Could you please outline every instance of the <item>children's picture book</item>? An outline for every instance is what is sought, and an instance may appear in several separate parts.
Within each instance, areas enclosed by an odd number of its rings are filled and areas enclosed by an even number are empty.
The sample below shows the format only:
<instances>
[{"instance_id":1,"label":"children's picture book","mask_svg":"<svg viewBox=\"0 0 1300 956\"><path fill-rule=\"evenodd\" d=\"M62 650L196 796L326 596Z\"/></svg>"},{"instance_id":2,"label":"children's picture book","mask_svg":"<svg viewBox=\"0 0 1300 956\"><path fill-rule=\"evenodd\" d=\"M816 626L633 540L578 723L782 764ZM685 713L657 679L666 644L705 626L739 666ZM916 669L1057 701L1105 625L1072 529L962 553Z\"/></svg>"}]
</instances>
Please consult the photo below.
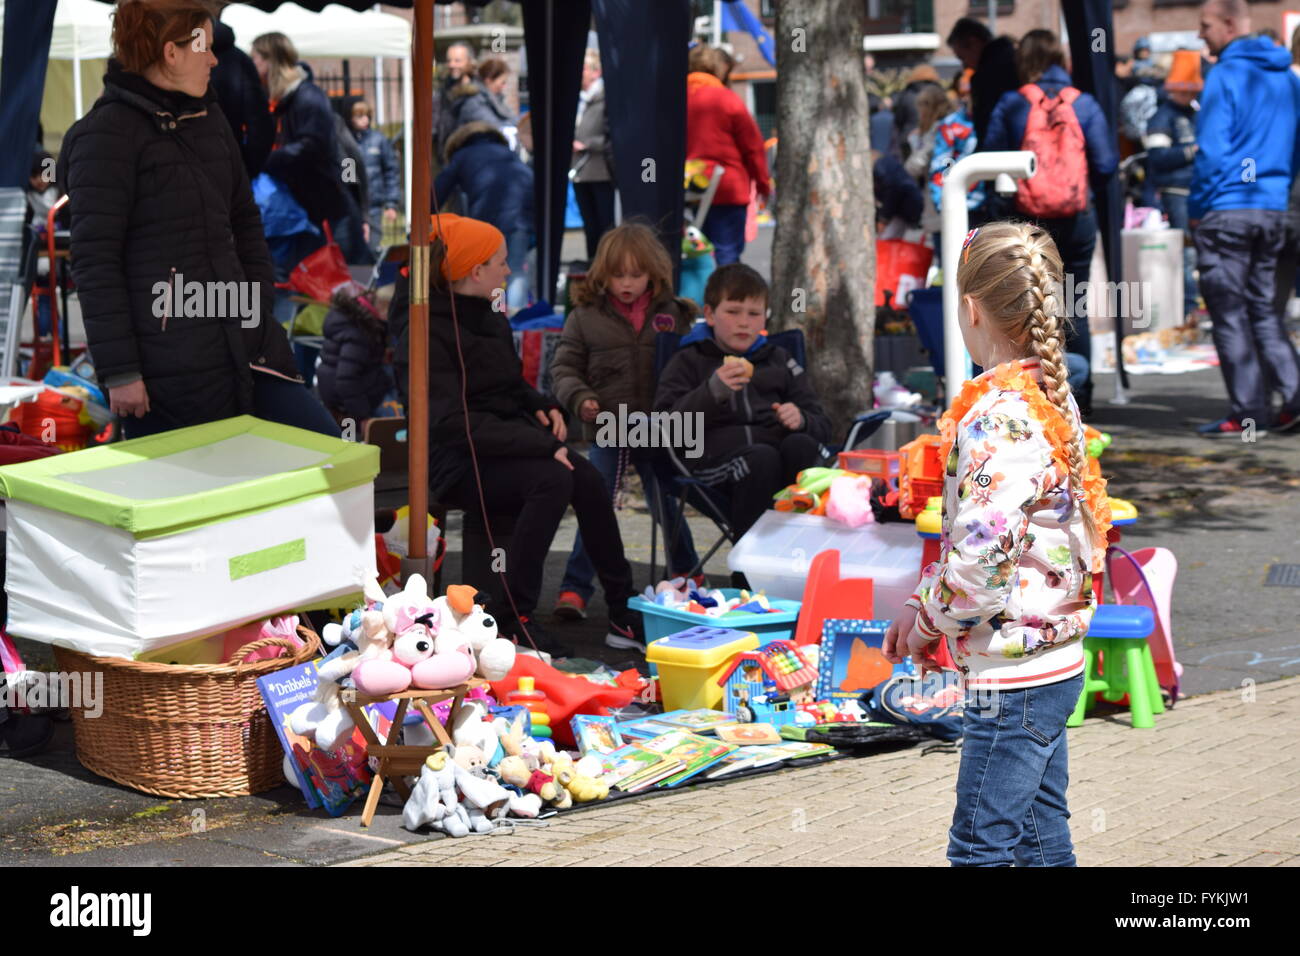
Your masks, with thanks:
<instances>
[{"instance_id":1,"label":"children's picture book","mask_svg":"<svg viewBox=\"0 0 1300 956\"><path fill-rule=\"evenodd\" d=\"M767 723L752 723L748 724L736 724L718 728L715 732L720 741L735 745L754 745L777 744L782 742L782 738L774 726Z\"/></svg>"},{"instance_id":2,"label":"children's picture book","mask_svg":"<svg viewBox=\"0 0 1300 956\"><path fill-rule=\"evenodd\" d=\"M661 763L656 765L649 770L624 782L619 789L631 793L637 793L659 784L666 778L670 777L682 771L684 765L682 761L671 758L663 758Z\"/></svg>"},{"instance_id":3,"label":"children's picture book","mask_svg":"<svg viewBox=\"0 0 1300 956\"><path fill-rule=\"evenodd\" d=\"M675 728L688 730L697 734L705 735L715 732L717 728L739 723L737 714L708 709L670 711L653 718L655 722Z\"/></svg>"},{"instance_id":4,"label":"children's picture book","mask_svg":"<svg viewBox=\"0 0 1300 956\"><path fill-rule=\"evenodd\" d=\"M778 754L774 755L766 752L771 748L755 748L761 749L763 753L757 754L747 747L741 747L718 763L705 774L705 779L713 779L744 770L754 769L783 762L786 758Z\"/></svg>"},{"instance_id":5,"label":"children's picture book","mask_svg":"<svg viewBox=\"0 0 1300 956\"><path fill-rule=\"evenodd\" d=\"M624 741L644 740L653 738L675 729L680 729L661 721L662 715L651 718L640 718L615 724L615 729Z\"/></svg>"},{"instance_id":6,"label":"children's picture book","mask_svg":"<svg viewBox=\"0 0 1300 956\"><path fill-rule=\"evenodd\" d=\"M600 780L612 788L626 790L636 782L636 778L645 777L653 777L659 779L681 769L683 765L678 760L645 750L633 743L629 743L601 757L603 770ZM654 777L655 771L659 771L659 775Z\"/></svg>"},{"instance_id":7,"label":"children's picture book","mask_svg":"<svg viewBox=\"0 0 1300 956\"><path fill-rule=\"evenodd\" d=\"M673 731L647 741L640 742L636 745L649 751L681 760L685 765L683 770L661 781L658 786L673 787L713 766L736 749L733 745L684 731Z\"/></svg>"},{"instance_id":8,"label":"children's picture book","mask_svg":"<svg viewBox=\"0 0 1300 956\"><path fill-rule=\"evenodd\" d=\"M803 741L794 741L786 740L779 744L761 747L761 753L770 756L777 756L781 759L794 760L834 753L835 749L832 745Z\"/></svg>"},{"instance_id":9,"label":"children's picture book","mask_svg":"<svg viewBox=\"0 0 1300 956\"><path fill-rule=\"evenodd\" d=\"M896 672L909 673L913 667L909 657L899 666L885 658L882 649L884 636L891 622L887 620L825 619L819 659L818 699L832 701L856 698L890 678Z\"/></svg>"},{"instance_id":10,"label":"children's picture book","mask_svg":"<svg viewBox=\"0 0 1300 956\"><path fill-rule=\"evenodd\" d=\"M289 717L297 708L313 699L318 683L317 660L262 676L256 681L268 708L268 714L293 768L298 784L310 808L323 807L333 818L342 815L354 800L366 792L371 780L365 741L358 728L331 751L321 750L311 738L295 734L289 726ZM365 709L380 739L386 739L392 721L371 706Z\"/></svg>"},{"instance_id":11,"label":"children's picture book","mask_svg":"<svg viewBox=\"0 0 1300 956\"><path fill-rule=\"evenodd\" d=\"M612 753L624 745L624 741L615 724L613 717L580 714L574 716L571 721L571 727L575 741L584 755L591 753L606 754Z\"/></svg>"}]
</instances>

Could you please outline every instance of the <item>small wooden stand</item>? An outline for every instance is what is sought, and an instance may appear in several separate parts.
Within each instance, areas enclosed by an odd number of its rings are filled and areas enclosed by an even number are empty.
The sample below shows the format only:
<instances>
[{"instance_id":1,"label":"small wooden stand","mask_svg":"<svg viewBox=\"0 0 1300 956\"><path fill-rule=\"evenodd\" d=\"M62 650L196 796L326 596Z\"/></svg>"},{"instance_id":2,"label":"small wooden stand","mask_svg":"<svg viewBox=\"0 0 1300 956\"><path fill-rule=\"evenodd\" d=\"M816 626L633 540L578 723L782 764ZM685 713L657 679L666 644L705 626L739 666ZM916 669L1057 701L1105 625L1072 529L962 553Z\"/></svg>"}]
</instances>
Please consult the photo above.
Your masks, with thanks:
<instances>
[{"instance_id":1,"label":"small wooden stand","mask_svg":"<svg viewBox=\"0 0 1300 956\"><path fill-rule=\"evenodd\" d=\"M431 705L452 699L447 726L453 726L465 695L473 688L486 685L485 681L472 679L466 683L442 690L410 690L383 697L372 697L353 689L345 689L340 696L367 744L368 756L377 758L379 766L373 777L361 819L362 827L370 826L386 779L390 781L404 800L410 799L410 790L403 777L420 775L425 759L452 742L447 729L435 716ZM363 709L366 705L396 701L397 707L389 732L389 738L394 740L401 729L409 706L413 703L435 734L439 744L433 747L392 744L381 741Z\"/></svg>"}]
</instances>

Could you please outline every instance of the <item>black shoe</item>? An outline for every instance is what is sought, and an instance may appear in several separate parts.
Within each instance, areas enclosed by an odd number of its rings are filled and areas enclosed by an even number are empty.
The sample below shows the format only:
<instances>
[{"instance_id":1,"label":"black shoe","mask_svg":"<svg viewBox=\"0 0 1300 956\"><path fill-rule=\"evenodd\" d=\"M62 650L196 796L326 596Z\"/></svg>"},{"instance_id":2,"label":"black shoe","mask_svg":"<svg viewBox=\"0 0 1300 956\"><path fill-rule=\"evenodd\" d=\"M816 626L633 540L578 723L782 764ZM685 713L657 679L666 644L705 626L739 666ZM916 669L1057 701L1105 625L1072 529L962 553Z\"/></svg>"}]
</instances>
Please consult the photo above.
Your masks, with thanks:
<instances>
[{"instance_id":1,"label":"black shoe","mask_svg":"<svg viewBox=\"0 0 1300 956\"><path fill-rule=\"evenodd\" d=\"M517 643L521 649L535 649L548 654L555 659L572 657L573 649L548 635L536 618L528 615L521 615L517 623L509 630L515 637Z\"/></svg>"},{"instance_id":2,"label":"black shoe","mask_svg":"<svg viewBox=\"0 0 1300 956\"><path fill-rule=\"evenodd\" d=\"M605 639L606 645L612 648L634 650L644 655L646 647L643 622L639 613L630 610L625 607L611 610L609 618L609 630Z\"/></svg>"}]
</instances>

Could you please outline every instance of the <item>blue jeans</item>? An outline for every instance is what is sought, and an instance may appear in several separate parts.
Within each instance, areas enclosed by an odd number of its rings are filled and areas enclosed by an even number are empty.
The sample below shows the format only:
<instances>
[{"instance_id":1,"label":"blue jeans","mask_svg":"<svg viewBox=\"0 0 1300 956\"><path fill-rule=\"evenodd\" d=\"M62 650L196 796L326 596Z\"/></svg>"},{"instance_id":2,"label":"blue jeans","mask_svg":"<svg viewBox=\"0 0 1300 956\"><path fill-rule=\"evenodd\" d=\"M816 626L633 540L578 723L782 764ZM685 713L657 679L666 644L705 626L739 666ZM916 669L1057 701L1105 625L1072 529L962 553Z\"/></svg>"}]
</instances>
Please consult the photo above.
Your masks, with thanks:
<instances>
[{"instance_id":1,"label":"blue jeans","mask_svg":"<svg viewBox=\"0 0 1300 956\"><path fill-rule=\"evenodd\" d=\"M719 205L715 204L710 209L702 226L702 231L715 247L715 260L718 267L739 261L745 245L745 231L748 205Z\"/></svg>"},{"instance_id":2,"label":"blue jeans","mask_svg":"<svg viewBox=\"0 0 1300 956\"><path fill-rule=\"evenodd\" d=\"M532 244L532 234L526 230L517 230L507 235L507 263L511 273L506 285L506 305L513 310L523 309L529 305L530 293L530 279L527 273L527 257Z\"/></svg>"},{"instance_id":3,"label":"blue jeans","mask_svg":"<svg viewBox=\"0 0 1300 956\"><path fill-rule=\"evenodd\" d=\"M1161 205L1169 220L1170 227L1183 231L1185 242L1182 252L1183 257L1184 299L1183 312L1184 316L1191 315L1196 309L1198 294L1197 285L1194 273L1196 262L1196 255L1189 231L1188 202L1188 195L1161 191L1159 195Z\"/></svg>"},{"instance_id":4,"label":"blue jeans","mask_svg":"<svg viewBox=\"0 0 1300 956\"><path fill-rule=\"evenodd\" d=\"M584 601L589 601L594 591L592 582L596 571L585 549L580 531L575 537L574 544L559 591L572 591L580 595ZM618 468L619 448L599 446L593 443L590 447L588 457L591 463L600 473L612 496ZM671 559L674 572L683 574L692 568L698 560L688 524L683 520L679 537L672 549ZM629 452L631 465L635 467L646 490L648 502L653 512L656 503L651 495L655 479L651 459ZM667 509L669 513L661 525L667 537L676 518L677 509L675 500L669 502Z\"/></svg>"},{"instance_id":5,"label":"blue jeans","mask_svg":"<svg viewBox=\"0 0 1300 956\"><path fill-rule=\"evenodd\" d=\"M956 807L949 835L948 860L955 866L1076 866L1067 809L1068 764L1065 723L1077 705L1083 684L1083 675L1056 683L1019 690L969 691L964 715L962 751L956 790Z\"/></svg>"},{"instance_id":6,"label":"blue jeans","mask_svg":"<svg viewBox=\"0 0 1300 956\"><path fill-rule=\"evenodd\" d=\"M340 427L305 385L256 371L252 373L255 387L253 415L265 420L304 429L337 438L341 436ZM132 439L168 431L174 427L153 412L140 418L126 417L121 419L125 438Z\"/></svg>"}]
</instances>

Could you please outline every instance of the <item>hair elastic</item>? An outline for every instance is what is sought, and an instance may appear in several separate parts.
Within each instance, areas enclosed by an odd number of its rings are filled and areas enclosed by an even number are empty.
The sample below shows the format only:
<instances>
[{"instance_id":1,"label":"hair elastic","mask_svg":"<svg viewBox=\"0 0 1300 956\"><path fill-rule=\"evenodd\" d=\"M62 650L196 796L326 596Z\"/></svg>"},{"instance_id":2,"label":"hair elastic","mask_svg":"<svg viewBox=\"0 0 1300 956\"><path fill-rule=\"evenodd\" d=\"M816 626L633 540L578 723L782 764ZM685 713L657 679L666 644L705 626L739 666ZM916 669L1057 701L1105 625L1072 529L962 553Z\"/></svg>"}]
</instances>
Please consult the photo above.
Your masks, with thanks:
<instances>
[{"instance_id":1,"label":"hair elastic","mask_svg":"<svg viewBox=\"0 0 1300 956\"><path fill-rule=\"evenodd\" d=\"M978 226L968 232L963 242L963 264L967 264L969 260L969 247L979 231Z\"/></svg>"}]
</instances>

